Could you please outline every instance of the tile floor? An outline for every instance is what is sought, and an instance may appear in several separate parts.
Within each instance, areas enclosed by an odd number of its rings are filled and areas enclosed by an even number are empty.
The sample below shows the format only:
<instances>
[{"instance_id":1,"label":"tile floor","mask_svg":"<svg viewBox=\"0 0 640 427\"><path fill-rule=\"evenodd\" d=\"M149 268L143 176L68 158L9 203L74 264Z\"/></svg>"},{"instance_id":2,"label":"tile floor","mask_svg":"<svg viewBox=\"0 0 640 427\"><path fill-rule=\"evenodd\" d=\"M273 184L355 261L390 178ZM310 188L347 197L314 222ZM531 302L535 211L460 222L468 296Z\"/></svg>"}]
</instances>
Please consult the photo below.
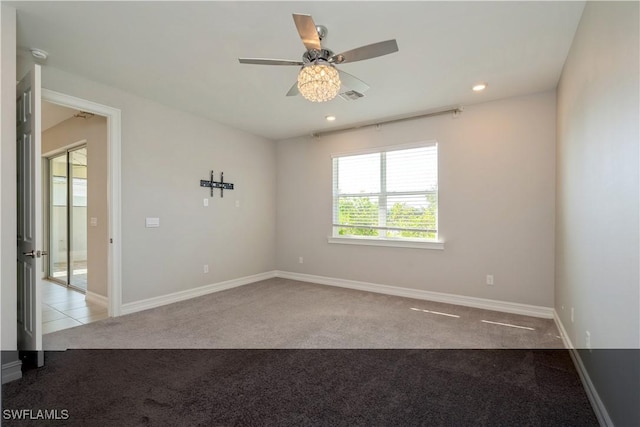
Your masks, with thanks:
<instances>
[{"instance_id":1,"label":"tile floor","mask_svg":"<svg viewBox=\"0 0 640 427\"><path fill-rule=\"evenodd\" d=\"M46 334L65 329L93 322L108 318L107 308L94 303L85 301L85 295L81 293L67 288L61 285L47 281L42 281L42 310L43 334Z\"/></svg>"}]
</instances>

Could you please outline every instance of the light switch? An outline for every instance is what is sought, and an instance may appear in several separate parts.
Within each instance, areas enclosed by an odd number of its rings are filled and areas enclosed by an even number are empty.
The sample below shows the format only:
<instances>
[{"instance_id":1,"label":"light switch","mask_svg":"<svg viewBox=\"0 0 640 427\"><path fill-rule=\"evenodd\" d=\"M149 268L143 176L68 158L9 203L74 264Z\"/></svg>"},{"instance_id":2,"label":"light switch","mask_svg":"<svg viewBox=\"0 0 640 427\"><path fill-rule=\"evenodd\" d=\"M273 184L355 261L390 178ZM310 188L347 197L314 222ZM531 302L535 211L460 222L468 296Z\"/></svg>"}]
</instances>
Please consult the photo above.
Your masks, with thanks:
<instances>
[{"instance_id":1,"label":"light switch","mask_svg":"<svg viewBox=\"0 0 640 427\"><path fill-rule=\"evenodd\" d=\"M92 227L96 227L98 223L98 221L97 217L91 217L90 220L90 224Z\"/></svg>"},{"instance_id":2,"label":"light switch","mask_svg":"<svg viewBox=\"0 0 640 427\"><path fill-rule=\"evenodd\" d=\"M204 198L203 201L203 205L204 207L208 207L209 206L209 202L208 198Z\"/></svg>"},{"instance_id":3,"label":"light switch","mask_svg":"<svg viewBox=\"0 0 640 427\"><path fill-rule=\"evenodd\" d=\"M151 218L147 217L145 223L147 228L155 228L160 226L160 219L158 218Z\"/></svg>"}]
</instances>

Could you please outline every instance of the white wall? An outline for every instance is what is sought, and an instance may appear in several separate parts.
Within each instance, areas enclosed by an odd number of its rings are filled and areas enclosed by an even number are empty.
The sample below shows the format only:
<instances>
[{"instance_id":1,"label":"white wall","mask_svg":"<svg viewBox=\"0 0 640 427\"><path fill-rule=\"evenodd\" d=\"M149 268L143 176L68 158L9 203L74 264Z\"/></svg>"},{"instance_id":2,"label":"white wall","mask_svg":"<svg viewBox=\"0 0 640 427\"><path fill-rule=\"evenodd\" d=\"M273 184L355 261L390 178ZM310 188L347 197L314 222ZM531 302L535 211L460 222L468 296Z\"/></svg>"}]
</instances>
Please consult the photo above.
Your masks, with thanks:
<instances>
[{"instance_id":1,"label":"white wall","mask_svg":"<svg viewBox=\"0 0 640 427\"><path fill-rule=\"evenodd\" d=\"M380 130L369 128L315 139L311 137L280 141L277 149L278 181L277 229L278 233L278 266L280 270L374 283L549 307L553 307L554 256L555 93L549 92L465 107L460 117L443 116L381 126ZM445 251L328 244L327 236L331 234L332 175L331 154L375 146L385 146L434 139L439 142L439 234L445 242ZM495 275L495 286L486 286L485 280L487 274ZM304 264L298 264L298 256L304 256Z\"/></svg>"},{"instance_id":2,"label":"white wall","mask_svg":"<svg viewBox=\"0 0 640 427\"><path fill-rule=\"evenodd\" d=\"M84 250L88 258L87 291L107 297L108 251L109 240L108 229L108 212L107 199L108 172L107 119L98 115L87 119L75 118L70 118L43 132L42 139L42 150L43 154L54 152L82 140L86 140L87 152L87 174L88 188L87 207L74 207L74 218L79 219L73 223L79 225L83 229L71 234L80 237L83 243L74 243L71 248L80 251ZM90 226L88 220L92 217L97 218L97 226ZM84 214L84 218L77 217Z\"/></svg>"},{"instance_id":3,"label":"white wall","mask_svg":"<svg viewBox=\"0 0 640 427\"><path fill-rule=\"evenodd\" d=\"M5 362L4 351L15 350L17 345L16 280L17 276L16 267L16 231L17 227L15 206L16 200L16 110L15 102L16 96L16 11L4 4L0 4L1 23L0 28L0 100L0 195L2 206L0 213L0 266L2 321L2 333L1 342L3 353L3 362Z\"/></svg>"},{"instance_id":4,"label":"white wall","mask_svg":"<svg viewBox=\"0 0 640 427\"><path fill-rule=\"evenodd\" d=\"M585 9L564 68L558 88L558 103L556 273L556 309L572 343L583 350L586 346L586 331L590 331L592 347L600 349L638 349L640 345L640 326L639 147L640 61L639 6L637 2L588 2ZM640 376L637 352L601 351L581 351L580 355L598 392L616 425L638 425L640 418L638 410ZM572 323L570 314L571 306L576 312Z\"/></svg>"},{"instance_id":5,"label":"white wall","mask_svg":"<svg viewBox=\"0 0 640 427\"><path fill-rule=\"evenodd\" d=\"M275 142L182 112L45 65L42 72L43 87L122 110L122 301L129 303L223 281L275 270ZM199 187L199 179L208 179L211 168L218 178L221 171L225 171L225 181L235 183L236 190L225 192L224 198L220 198L218 190L210 200L208 209L203 207L203 199L209 197L209 190ZM145 217L159 217L161 226L157 228L145 228ZM210 273L203 274L203 264L209 264Z\"/></svg>"},{"instance_id":6,"label":"white wall","mask_svg":"<svg viewBox=\"0 0 640 427\"><path fill-rule=\"evenodd\" d=\"M603 348L639 347L639 190L639 82L638 3L588 3L565 66L558 89L558 177L556 306L574 344L584 347L584 332L589 328L593 345ZM571 323L567 308L575 307L575 323Z\"/></svg>"}]
</instances>

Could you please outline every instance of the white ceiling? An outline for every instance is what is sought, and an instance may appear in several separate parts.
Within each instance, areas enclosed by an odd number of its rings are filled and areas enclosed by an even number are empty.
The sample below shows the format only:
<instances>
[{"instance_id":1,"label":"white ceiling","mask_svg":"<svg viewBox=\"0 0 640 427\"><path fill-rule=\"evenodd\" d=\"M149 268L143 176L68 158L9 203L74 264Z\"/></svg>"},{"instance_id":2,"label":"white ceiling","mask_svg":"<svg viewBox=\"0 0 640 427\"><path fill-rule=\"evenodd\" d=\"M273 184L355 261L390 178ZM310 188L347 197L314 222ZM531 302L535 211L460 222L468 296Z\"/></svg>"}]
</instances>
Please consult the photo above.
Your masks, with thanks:
<instances>
[{"instance_id":1,"label":"white ceiling","mask_svg":"<svg viewBox=\"0 0 640 427\"><path fill-rule=\"evenodd\" d=\"M326 2L88 2L8 2L18 10L18 44L21 51L35 46L50 53L46 64L259 135L274 139L281 139L344 126L424 112L446 106L470 104L553 89L557 83L584 6L584 2L549 1L533 2ZM370 60L339 65L340 69L356 76L372 86L363 99L346 101L339 98L320 104L285 95L296 79L298 68L290 66L266 66L239 64L237 57L265 57L299 60L305 50L293 22L292 13L310 13L317 24L325 25L330 32L322 44L337 53L364 45L393 38L397 40L399 52ZM490 86L482 93L473 93L469 88L478 81L486 81ZM337 120L330 125L323 119L328 114L337 115Z\"/></svg>"}]
</instances>

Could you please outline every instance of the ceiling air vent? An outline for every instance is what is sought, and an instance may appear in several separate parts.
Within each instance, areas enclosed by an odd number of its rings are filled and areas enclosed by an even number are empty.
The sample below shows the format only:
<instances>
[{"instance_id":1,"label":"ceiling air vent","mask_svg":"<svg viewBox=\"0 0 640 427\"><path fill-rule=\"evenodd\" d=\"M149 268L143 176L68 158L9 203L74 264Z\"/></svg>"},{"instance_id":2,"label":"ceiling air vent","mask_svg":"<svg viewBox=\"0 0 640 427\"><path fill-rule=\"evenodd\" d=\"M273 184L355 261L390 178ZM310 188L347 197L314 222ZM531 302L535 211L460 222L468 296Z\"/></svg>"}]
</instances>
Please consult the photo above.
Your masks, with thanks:
<instances>
[{"instance_id":1,"label":"ceiling air vent","mask_svg":"<svg viewBox=\"0 0 640 427\"><path fill-rule=\"evenodd\" d=\"M345 100L349 101L352 100L356 100L365 96L361 93L354 90L350 90L339 94L339 96Z\"/></svg>"}]
</instances>

